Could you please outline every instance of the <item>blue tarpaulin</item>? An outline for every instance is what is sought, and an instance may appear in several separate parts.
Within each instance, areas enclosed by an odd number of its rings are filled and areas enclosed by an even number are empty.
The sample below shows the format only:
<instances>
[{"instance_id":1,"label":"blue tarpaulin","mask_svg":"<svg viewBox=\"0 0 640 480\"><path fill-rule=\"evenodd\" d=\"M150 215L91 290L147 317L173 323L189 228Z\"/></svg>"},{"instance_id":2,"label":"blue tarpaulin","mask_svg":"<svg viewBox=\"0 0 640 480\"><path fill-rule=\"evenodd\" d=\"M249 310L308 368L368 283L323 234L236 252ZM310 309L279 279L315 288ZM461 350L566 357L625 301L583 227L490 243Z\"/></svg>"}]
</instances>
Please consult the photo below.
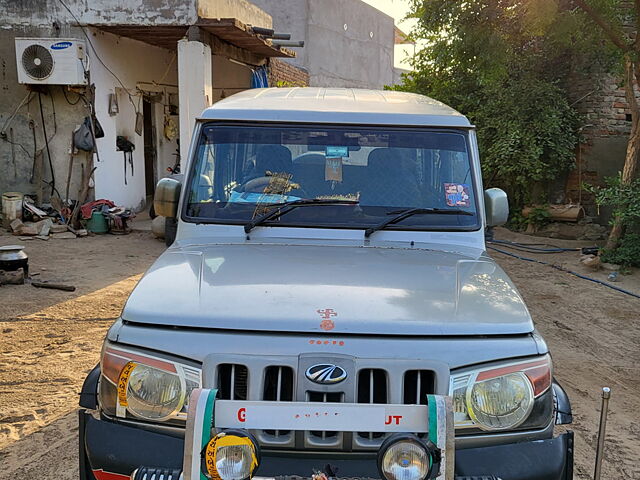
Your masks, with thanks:
<instances>
[{"instance_id":1,"label":"blue tarpaulin","mask_svg":"<svg viewBox=\"0 0 640 480\"><path fill-rule=\"evenodd\" d=\"M251 83L251 88L267 88L269 87L266 67L259 67L254 69L252 74Z\"/></svg>"}]
</instances>

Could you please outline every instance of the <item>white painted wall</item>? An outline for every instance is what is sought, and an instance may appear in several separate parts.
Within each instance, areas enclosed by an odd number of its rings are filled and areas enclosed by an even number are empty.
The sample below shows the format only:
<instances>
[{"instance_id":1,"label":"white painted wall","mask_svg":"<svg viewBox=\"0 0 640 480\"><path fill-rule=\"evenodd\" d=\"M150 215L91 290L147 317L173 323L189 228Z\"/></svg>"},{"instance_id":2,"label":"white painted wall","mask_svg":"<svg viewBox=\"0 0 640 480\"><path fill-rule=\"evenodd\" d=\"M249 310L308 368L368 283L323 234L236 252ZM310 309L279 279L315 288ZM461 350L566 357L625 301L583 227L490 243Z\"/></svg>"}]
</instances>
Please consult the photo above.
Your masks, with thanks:
<instances>
[{"instance_id":1,"label":"white painted wall","mask_svg":"<svg viewBox=\"0 0 640 480\"><path fill-rule=\"evenodd\" d=\"M96 30L92 32L92 41L100 58L117 76L132 96L133 104L129 99L124 89L116 79L97 59L89 47L91 80L96 85L96 113L105 133L105 137L97 140L100 162L94 162L97 169L95 175L95 198L109 198L117 204L138 209L142 207L145 199L144 138L135 134L135 110L142 112L142 99L136 91L136 85L140 82L151 82L160 80L166 74L163 83L177 86L177 70L173 52L130 39L123 38ZM176 144L165 139L162 134L163 117L161 108L156 108L158 174L164 174L167 165L172 164ZM127 185L124 184L123 152L116 151L115 139L117 135L124 135L136 145L133 155L134 175L131 176L130 166L127 164ZM118 93L119 113L113 117L108 114L108 99L110 93Z\"/></svg>"},{"instance_id":2,"label":"white painted wall","mask_svg":"<svg viewBox=\"0 0 640 480\"><path fill-rule=\"evenodd\" d=\"M178 71L180 114L180 149L183 166L187 166L187 156L194 125L194 119L200 116L202 112L212 104L212 59L211 48L207 45L200 42L181 39L178 43Z\"/></svg>"}]
</instances>

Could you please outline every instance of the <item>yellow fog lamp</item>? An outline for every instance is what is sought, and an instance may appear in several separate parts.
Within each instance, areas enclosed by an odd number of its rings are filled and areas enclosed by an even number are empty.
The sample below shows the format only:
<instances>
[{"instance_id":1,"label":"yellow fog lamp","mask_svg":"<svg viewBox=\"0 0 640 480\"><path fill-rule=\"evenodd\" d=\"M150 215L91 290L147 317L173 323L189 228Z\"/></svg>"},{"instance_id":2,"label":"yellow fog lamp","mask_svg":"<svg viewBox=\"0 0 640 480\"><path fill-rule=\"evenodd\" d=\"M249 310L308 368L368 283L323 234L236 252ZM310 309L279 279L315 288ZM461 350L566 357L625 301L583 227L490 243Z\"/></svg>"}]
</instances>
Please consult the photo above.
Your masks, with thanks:
<instances>
[{"instance_id":1,"label":"yellow fog lamp","mask_svg":"<svg viewBox=\"0 0 640 480\"><path fill-rule=\"evenodd\" d=\"M386 439L383 443L378 453L378 467L381 477L386 480L426 480L435 477L438 473L440 457L439 452L432 442L423 440L412 434L395 434Z\"/></svg>"},{"instance_id":2,"label":"yellow fog lamp","mask_svg":"<svg viewBox=\"0 0 640 480\"><path fill-rule=\"evenodd\" d=\"M246 480L252 477L260 462L260 450L257 442L251 434L242 430L226 430L213 437L206 446L203 457L203 471L206 472L206 476L214 480Z\"/></svg>"}]
</instances>

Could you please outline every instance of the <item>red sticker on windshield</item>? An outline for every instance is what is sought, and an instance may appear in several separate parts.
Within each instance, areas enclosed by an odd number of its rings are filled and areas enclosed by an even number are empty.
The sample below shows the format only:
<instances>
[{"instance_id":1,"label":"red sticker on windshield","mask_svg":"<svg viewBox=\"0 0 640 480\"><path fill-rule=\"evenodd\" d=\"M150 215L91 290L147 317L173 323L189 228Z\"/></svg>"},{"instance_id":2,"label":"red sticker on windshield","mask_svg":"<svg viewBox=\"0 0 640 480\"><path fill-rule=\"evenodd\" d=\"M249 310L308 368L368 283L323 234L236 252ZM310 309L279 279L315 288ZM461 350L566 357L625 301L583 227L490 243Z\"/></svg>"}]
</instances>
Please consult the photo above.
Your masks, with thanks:
<instances>
[{"instance_id":1,"label":"red sticker on windshield","mask_svg":"<svg viewBox=\"0 0 640 480\"><path fill-rule=\"evenodd\" d=\"M469 207L471 206L469 190L469 185L464 184L448 183L444 183L445 191L446 202L447 206L454 207Z\"/></svg>"}]
</instances>

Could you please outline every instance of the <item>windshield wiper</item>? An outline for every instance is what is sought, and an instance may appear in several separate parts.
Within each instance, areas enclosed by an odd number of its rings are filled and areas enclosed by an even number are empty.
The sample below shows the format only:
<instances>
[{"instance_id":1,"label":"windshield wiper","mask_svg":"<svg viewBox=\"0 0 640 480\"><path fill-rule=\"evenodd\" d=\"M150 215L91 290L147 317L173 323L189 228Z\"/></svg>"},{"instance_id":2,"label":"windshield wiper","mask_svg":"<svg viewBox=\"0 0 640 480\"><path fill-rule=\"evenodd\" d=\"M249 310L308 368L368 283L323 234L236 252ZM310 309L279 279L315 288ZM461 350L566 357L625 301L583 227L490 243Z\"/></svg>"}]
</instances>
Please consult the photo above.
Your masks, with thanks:
<instances>
[{"instance_id":1,"label":"windshield wiper","mask_svg":"<svg viewBox=\"0 0 640 480\"><path fill-rule=\"evenodd\" d=\"M445 215L465 215L474 216L473 212L466 211L458 209L428 208L411 208L411 209L389 212L388 215L395 215L395 216L365 230L365 237L367 238L375 232L385 228L389 225L394 224L404 219L414 215L428 214Z\"/></svg>"},{"instance_id":2,"label":"windshield wiper","mask_svg":"<svg viewBox=\"0 0 640 480\"><path fill-rule=\"evenodd\" d=\"M273 210L253 219L243 227L246 234L248 233L255 227L262 224L267 221L276 219L294 209L300 207L320 205L355 205L360 202L356 200L341 200L319 199L299 199L288 202L279 203L264 205L270 207L274 207L274 210Z\"/></svg>"}]
</instances>

